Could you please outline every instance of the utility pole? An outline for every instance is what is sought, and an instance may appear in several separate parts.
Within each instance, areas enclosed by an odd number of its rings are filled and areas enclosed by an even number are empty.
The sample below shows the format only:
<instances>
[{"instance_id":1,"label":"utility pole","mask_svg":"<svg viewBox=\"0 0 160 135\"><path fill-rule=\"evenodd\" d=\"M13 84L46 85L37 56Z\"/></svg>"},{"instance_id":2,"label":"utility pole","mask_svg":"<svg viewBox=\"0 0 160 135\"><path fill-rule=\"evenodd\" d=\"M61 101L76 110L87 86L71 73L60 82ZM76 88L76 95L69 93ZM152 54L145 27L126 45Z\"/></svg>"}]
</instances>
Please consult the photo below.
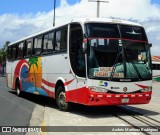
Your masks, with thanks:
<instances>
[{"instance_id":1,"label":"utility pole","mask_svg":"<svg viewBox=\"0 0 160 135\"><path fill-rule=\"evenodd\" d=\"M56 4L56 0L54 0L54 10L53 23L53 28L55 25L55 10Z\"/></svg>"},{"instance_id":2,"label":"utility pole","mask_svg":"<svg viewBox=\"0 0 160 135\"><path fill-rule=\"evenodd\" d=\"M100 2L107 3L109 3L109 1L99 0L88 0L88 2L97 2L97 18L99 18L100 14Z\"/></svg>"}]
</instances>

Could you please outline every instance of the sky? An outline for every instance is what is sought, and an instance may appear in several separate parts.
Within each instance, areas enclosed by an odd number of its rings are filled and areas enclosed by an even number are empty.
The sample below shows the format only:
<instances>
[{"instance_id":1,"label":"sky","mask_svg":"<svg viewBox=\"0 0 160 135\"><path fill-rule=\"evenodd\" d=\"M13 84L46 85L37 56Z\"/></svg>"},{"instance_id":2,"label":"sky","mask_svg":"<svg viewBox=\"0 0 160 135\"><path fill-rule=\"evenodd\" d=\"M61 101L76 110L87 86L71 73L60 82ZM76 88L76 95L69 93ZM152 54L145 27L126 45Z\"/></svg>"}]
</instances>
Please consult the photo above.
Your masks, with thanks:
<instances>
[{"instance_id":1,"label":"sky","mask_svg":"<svg viewBox=\"0 0 160 135\"><path fill-rule=\"evenodd\" d=\"M5 0L2 2L0 2L0 47L4 47L3 46L7 40L12 42L17 40L48 28L52 27L53 19L53 6L54 0ZM145 28L149 41L152 44L151 55L160 55L160 0L108 0L110 3L100 3L100 17L106 18L118 18L133 21L141 24ZM88 0L56 0L56 25L64 24L64 22L68 22L75 18L84 17L96 17L96 2L88 2Z\"/></svg>"}]
</instances>

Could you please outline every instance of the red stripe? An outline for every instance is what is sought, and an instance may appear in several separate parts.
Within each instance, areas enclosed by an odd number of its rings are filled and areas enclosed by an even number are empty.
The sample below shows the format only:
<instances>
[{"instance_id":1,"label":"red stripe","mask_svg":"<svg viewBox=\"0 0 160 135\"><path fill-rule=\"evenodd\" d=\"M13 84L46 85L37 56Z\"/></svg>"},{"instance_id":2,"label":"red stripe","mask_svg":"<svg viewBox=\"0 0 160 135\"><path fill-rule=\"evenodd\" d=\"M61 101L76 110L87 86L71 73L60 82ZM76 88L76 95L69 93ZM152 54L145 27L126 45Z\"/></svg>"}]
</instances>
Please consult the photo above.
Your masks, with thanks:
<instances>
[{"instance_id":1,"label":"red stripe","mask_svg":"<svg viewBox=\"0 0 160 135\"><path fill-rule=\"evenodd\" d=\"M15 87L15 82L17 77L20 77L21 70L20 72L21 68L21 67L25 62L26 66L27 64L29 68L29 64L28 61L24 60L20 60L16 66L14 73L13 82L12 88L14 89Z\"/></svg>"},{"instance_id":2,"label":"red stripe","mask_svg":"<svg viewBox=\"0 0 160 135\"><path fill-rule=\"evenodd\" d=\"M148 86L147 86L136 84L138 86L142 88L148 88Z\"/></svg>"},{"instance_id":3,"label":"red stripe","mask_svg":"<svg viewBox=\"0 0 160 135\"><path fill-rule=\"evenodd\" d=\"M43 83L48 86L54 88L55 88L55 84L47 81L43 79L42 78L42 83Z\"/></svg>"},{"instance_id":4,"label":"red stripe","mask_svg":"<svg viewBox=\"0 0 160 135\"><path fill-rule=\"evenodd\" d=\"M107 38L109 37L103 38L95 37L92 37L88 38L89 40L94 39L105 39L118 40L127 40L137 42L149 43L147 41L137 40L130 39L120 38Z\"/></svg>"},{"instance_id":5,"label":"red stripe","mask_svg":"<svg viewBox=\"0 0 160 135\"><path fill-rule=\"evenodd\" d=\"M74 79L73 79L69 81L64 84L64 86L66 86L70 84Z\"/></svg>"},{"instance_id":6,"label":"red stripe","mask_svg":"<svg viewBox=\"0 0 160 135\"><path fill-rule=\"evenodd\" d=\"M43 79L42 78L42 83L43 83L48 86L54 88L55 88L55 84L47 81ZM69 81L64 83L64 86L66 86L70 84L74 79L73 79Z\"/></svg>"}]
</instances>

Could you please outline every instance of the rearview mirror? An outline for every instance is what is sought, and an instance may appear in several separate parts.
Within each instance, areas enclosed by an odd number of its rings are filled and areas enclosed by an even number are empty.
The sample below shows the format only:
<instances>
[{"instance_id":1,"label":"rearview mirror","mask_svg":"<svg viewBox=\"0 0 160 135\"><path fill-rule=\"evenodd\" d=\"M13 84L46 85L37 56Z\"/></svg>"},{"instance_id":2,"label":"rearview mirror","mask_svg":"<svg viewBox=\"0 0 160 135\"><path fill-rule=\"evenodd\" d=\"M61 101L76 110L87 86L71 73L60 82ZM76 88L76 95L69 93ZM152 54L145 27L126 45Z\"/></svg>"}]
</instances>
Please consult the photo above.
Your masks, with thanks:
<instances>
[{"instance_id":1,"label":"rearview mirror","mask_svg":"<svg viewBox=\"0 0 160 135\"><path fill-rule=\"evenodd\" d=\"M87 51L87 39L83 39L83 51L86 55Z\"/></svg>"},{"instance_id":2,"label":"rearview mirror","mask_svg":"<svg viewBox=\"0 0 160 135\"><path fill-rule=\"evenodd\" d=\"M152 44L151 43L147 44L150 46L148 47L152 47Z\"/></svg>"}]
</instances>

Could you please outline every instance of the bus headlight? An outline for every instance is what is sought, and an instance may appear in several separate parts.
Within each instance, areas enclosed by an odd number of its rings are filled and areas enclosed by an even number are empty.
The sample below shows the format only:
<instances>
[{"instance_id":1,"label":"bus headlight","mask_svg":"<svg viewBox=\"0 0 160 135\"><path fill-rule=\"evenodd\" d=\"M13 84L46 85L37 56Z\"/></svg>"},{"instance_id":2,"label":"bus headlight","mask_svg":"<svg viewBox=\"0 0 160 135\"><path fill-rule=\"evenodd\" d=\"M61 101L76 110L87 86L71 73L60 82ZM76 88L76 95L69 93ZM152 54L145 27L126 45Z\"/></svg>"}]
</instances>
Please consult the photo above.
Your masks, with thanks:
<instances>
[{"instance_id":1,"label":"bus headlight","mask_svg":"<svg viewBox=\"0 0 160 135\"><path fill-rule=\"evenodd\" d=\"M104 88L92 86L91 86L89 87L88 87L91 91L96 92L102 92L106 93L108 90Z\"/></svg>"},{"instance_id":2,"label":"bus headlight","mask_svg":"<svg viewBox=\"0 0 160 135\"><path fill-rule=\"evenodd\" d=\"M149 87L141 89L141 92L145 92L152 91L152 86L149 86Z\"/></svg>"}]
</instances>

